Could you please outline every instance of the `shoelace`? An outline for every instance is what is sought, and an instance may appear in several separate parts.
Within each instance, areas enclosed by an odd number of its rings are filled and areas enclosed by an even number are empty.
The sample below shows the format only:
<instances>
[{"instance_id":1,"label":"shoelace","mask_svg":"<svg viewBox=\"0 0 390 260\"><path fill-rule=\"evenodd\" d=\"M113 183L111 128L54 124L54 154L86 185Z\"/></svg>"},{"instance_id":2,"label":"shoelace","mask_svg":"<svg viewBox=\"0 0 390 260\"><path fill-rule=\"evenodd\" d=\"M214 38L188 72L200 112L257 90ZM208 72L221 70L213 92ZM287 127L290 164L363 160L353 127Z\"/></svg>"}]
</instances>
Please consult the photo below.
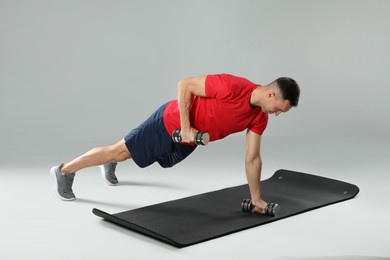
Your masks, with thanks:
<instances>
[{"instance_id":1,"label":"shoelace","mask_svg":"<svg viewBox=\"0 0 390 260\"><path fill-rule=\"evenodd\" d=\"M106 175L112 178L116 178L115 174L111 173L114 172L115 172L117 164L115 163L111 163L110 168L111 168L110 171L106 172Z\"/></svg>"},{"instance_id":2,"label":"shoelace","mask_svg":"<svg viewBox=\"0 0 390 260\"><path fill-rule=\"evenodd\" d=\"M68 176L70 175L66 174L65 173L65 178L67 190L68 191L72 192L72 186L74 178Z\"/></svg>"}]
</instances>

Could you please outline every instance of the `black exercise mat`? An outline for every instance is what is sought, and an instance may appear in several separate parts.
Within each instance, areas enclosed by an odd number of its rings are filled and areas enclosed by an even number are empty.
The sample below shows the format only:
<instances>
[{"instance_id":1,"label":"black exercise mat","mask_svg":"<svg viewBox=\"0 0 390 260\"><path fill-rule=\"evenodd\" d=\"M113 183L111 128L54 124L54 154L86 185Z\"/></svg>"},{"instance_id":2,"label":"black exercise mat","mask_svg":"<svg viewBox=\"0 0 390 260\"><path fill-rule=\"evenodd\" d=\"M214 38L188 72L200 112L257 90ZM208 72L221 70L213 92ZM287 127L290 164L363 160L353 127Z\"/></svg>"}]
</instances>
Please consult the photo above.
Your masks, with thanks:
<instances>
[{"instance_id":1,"label":"black exercise mat","mask_svg":"<svg viewBox=\"0 0 390 260\"><path fill-rule=\"evenodd\" d=\"M98 209L93 209L94 214L124 227L154 238L180 248L226 235L235 232L261 225L321 207L354 198L360 189L355 185L323 177L285 170L278 170L272 177L261 182L263 200L270 202L279 203L281 210L277 217L241 212L241 201L246 198L250 198L248 185L243 185L206 193L172 201L162 203L114 214L109 214Z\"/></svg>"}]
</instances>

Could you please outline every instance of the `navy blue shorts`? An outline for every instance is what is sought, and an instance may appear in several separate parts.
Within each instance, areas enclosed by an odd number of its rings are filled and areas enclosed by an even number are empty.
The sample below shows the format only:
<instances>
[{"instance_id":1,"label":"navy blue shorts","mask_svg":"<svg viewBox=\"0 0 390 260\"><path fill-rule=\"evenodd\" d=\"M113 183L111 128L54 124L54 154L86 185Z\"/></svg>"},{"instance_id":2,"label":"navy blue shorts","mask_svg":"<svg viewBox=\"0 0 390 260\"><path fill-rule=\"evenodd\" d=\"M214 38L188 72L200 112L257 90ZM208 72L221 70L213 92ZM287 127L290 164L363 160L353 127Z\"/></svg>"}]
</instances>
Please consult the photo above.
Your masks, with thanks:
<instances>
[{"instance_id":1,"label":"navy blue shorts","mask_svg":"<svg viewBox=\"0 0 390 260\"><path fill-rule=\"evenodd\" d=\"M172 138L166 131L163 120L163 113L167 104L164 104L159 108L146 120L139 126L131 131L124 137L125 143L131 155L134 162L141 168L147 167L157 161L163 168L171 167L178 163L184 159L195 150L196 146L191 146L173 142Z\"/></svg>"}]
</instances>

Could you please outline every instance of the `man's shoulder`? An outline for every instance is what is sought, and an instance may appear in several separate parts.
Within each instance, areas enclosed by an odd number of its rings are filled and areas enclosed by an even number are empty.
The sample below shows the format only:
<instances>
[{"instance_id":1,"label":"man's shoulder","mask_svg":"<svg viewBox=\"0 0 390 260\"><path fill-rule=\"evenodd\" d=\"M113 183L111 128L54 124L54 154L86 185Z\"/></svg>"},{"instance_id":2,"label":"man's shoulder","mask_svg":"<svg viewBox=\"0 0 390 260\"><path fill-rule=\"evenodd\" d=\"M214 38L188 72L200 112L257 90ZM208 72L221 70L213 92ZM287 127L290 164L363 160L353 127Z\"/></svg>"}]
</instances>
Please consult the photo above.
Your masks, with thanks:
<instances>
[{"instance_id":1,"label":"man's shoulder","mask_svg":"<svg viewBox=\"0 0 390 260\"><path fill-rule=\"evenodd\" d=\"M220 84L241 85L246 85L244 86L252 85L250 86L259 85L254 83L248 79L244 77L231 74L227 73L222 73L218 74L211 74L207 75L207 78L212 82L216 84Z\"/></svg>"}]
</instances>

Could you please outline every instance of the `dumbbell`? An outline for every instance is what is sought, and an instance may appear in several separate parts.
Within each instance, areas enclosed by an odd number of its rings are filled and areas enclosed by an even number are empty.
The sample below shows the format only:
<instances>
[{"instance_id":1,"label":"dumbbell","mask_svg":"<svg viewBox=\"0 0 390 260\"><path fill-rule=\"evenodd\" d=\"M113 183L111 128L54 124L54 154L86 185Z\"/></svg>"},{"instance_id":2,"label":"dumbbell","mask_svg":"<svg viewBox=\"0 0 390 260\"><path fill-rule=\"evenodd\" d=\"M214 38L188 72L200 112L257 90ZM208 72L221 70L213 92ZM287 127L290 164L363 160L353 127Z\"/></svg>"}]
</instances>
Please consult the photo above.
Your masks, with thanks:
<instances>
[{"instance_id":1,"label":"dumbbell","mask_svg":"<svg viewBox=\"0 0 390 260\"><path fill-rule=\"evenodd\" d=\"M266 215L271 216L273 217L278 215L280 211L280 207L278 204L274 203L269 203L267 204ZM255 206L252 204L250 199L244 199L241 204L241 208L243 212L252 212L252 211Z\"/></svg>"},{"instance_id":2,"label":"dumbbell","mask_svg":"<svg viewBox=\"0 0 390 260\"><path fill-rule=\"evenodd\" d=\"M210 140L209 134L206 132L200 132L200 131L196 133L195 140L194 139L195 144L200 145L207 145L209 142L209 138ZM181 129L177 129L173 131L172 136L173 141L178 143L182 142L181 131Z\"/></svg>"}]
</instances>

